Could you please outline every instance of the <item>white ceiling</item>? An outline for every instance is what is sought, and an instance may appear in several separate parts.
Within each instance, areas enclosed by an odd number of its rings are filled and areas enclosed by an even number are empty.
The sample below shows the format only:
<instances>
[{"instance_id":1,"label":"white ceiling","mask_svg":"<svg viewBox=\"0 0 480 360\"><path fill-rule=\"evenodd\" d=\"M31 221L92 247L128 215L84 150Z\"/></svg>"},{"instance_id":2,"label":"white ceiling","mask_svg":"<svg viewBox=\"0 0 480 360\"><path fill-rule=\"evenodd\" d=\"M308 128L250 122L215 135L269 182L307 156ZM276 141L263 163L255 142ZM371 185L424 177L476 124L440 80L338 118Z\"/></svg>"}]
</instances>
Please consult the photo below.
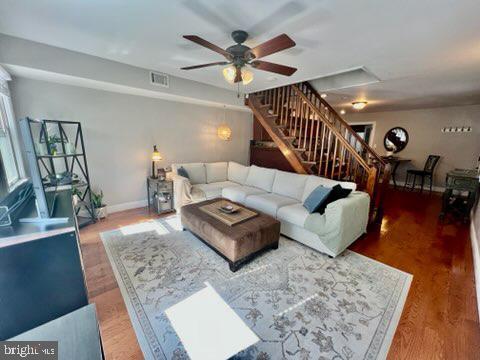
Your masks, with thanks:
<instances>
[{"instance_id":1,"label":"white ceiling","mask_svg":"<svg viewBox=\"0 0 480 360\"><path fill-rule=\"evenodd\" d=\"M480 102L480 0L475 0L331 0L253 1L210 0L148 1L114 0L1 0L0 5L0 32L145 68L152 69L226 88L233 88L223 80L220 67L186 71L180 71L179 67L224 60L220 55L184 40L182 34L196 34L224 48L234 43L228 35L234 29L245 29L252 35L246 45L254 46L281 33L287 33L297 43L296 47L265 58L265 60L297 67L299 71L289 78L255 70L255 79L246 91L251 91L319 77L349 69L363 66L382 80L379 83L329 92L328 100L336 107L351 111L350 101L364 99L370 103L364 111L372 111L471 104Z\"/></svg>"}]
</instances>

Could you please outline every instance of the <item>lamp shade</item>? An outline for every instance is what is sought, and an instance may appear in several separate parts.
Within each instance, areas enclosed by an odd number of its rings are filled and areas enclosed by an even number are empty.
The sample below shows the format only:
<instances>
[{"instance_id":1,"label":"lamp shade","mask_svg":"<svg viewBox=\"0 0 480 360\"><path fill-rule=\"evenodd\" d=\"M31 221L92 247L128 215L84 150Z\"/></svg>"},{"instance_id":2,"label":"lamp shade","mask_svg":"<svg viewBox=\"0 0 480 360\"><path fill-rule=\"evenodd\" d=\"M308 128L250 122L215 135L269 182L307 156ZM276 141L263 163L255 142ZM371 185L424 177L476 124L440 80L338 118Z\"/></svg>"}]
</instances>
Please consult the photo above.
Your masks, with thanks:
<instances>
[{"instance_id":1,"label":"lamp shade","mask_svg":"<svg viewBox=\"0 0 480 360\"><path fill-rule=\"evenodd\" d=\"M247 67L242 67L241 72L242 77L242 81L243 85L247 85L248 84L253 80L253 73L249 70L245 68Z\"/></svg>"},{"instance_id":2,"label":"lamp shade","mask_svg":"<svg viewBox=\"0 0 480 360\"><path fill-rule=\"evenodd\" d=\"M231 139L232 131L226 124L221 124L217 129L217 134L219 138L225 141L229 140Z\"/></svg>"},{"instance_id":3,"label":"lamp shade","mask_svg":"<svg viewBox=\"0 0 480 360\"><path fill-rule=\"evenodd\" d=\"M236 76L236 70L235 66L231 65L226 67L223 70L223 75L226 81L232 84L233 84Z\"/></svg>"},{"instance_id":4,"label":"lamp shade","mask_svg":"<svg viewBox=\"0 0 480 360\"><path fill-rule=\"evenodd\" d=\"M154 149L152 155L152 161L159 161L163 160L163 159L160 153L157 149L157 147L158 146L154 145Z\"/></svg>"}]
</instances>

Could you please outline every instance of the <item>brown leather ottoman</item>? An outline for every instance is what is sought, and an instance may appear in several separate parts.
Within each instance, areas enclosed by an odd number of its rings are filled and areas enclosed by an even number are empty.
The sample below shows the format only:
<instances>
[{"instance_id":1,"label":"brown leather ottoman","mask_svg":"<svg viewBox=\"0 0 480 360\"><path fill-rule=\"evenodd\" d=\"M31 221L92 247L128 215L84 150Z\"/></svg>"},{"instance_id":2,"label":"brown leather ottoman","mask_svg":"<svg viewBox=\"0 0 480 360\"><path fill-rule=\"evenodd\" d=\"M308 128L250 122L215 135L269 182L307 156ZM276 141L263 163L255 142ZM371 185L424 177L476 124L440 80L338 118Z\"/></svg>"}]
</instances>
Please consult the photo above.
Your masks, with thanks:
<instances>
[{"instance_id":1,"label":"brown leather ottoman","mask_svg":"<svg viewBox=\"0 0 480 360\"><path fill-rule=\"evenodd\" d=\"M213 199L197 203L184 206L181 211L181 220L183 228L190 231L229 262L230 270L234 272L238 270L244 263L250 260L258 254L268 249L277 249L280 235L280 222L270 216L251 209L259 214L258 215L243 222L230 226L199 209L204 205L218 201L222 199ZM243 205L236 204L245 208Z\"/></svg>"}]
</instances>

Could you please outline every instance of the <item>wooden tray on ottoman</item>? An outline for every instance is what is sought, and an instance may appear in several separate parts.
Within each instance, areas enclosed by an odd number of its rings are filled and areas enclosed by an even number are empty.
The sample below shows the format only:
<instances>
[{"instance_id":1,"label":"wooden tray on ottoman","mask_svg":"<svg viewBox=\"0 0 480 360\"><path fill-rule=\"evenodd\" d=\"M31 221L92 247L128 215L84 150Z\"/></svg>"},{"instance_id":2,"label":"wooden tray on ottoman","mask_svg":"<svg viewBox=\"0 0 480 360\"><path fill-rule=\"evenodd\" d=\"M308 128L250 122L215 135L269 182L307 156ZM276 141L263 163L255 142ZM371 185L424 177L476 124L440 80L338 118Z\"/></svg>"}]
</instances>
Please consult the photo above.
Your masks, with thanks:
<instances>
[{"instance_id":1,"label":"wooden tray on ottoman","mask_svg":"<svg viewBox=\"0 0 480 360\"><path fill-rule=\"evenodd\" d=\"M218 198L188 205L181 208L181 220L184 230L188 230L194 234L228 261L230 266L230 270L234 272L240 268L243 264L265 250L278 248L278 243L280 235L280 222L268 215L244 207L235 203L231 203L248 210L258 215L231 226L213 216L201 209L201 208L207 205L223 200Z\"/></svg>"},{"instance_id":2,"label":"wooden tray on ottoman","mask_svg":"<svg viewBox=\"0 0 480 360\"><path fill-rule=\"evenodd\" d=\"M201 210L214 217L226 224L232 226L240 223L250 219L258 215L258 213L236 204L230 201L226 200L221 200L207 204L200 207ZM221 210L221 206L231 206L235 212L227 213Z\"/></svg>"}]
</instances>

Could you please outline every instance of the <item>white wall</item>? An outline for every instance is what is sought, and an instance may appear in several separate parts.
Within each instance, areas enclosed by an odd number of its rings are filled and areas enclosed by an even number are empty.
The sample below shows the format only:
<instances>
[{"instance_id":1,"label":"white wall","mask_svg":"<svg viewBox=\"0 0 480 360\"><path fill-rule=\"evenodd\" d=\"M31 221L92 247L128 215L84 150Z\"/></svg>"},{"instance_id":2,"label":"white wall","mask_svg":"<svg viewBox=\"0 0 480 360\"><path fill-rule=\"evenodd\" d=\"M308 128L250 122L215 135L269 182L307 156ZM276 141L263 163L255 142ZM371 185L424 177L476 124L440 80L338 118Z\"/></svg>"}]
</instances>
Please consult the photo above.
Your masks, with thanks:
<instances>
[{"instance_id":1,"label":"white wall","mask_svg":"<svg viewBox=\"0 0 480 360\"><path fill-rule=\"evenodd\" d=\"M235 109L246 110L242 98L238 98L236 92L222 88L170 75L170 86L167 88L151 85L149 77L149 70L65 49L6 35L0 33L0 63L13 75L68 84L80 84L86 87L105 89L112 89L119 92L134 94L141 94L152 97L207 104L221 107L225 104Z\"/></svg>"},{"instance_id":2,"label":"white wall","mask_svg":"<svg viewBox=\"0 0 480 360\"><path fill-rule=\"evenodd\" d=\"M474 264L475 280L477 296L478 312L480 319L480 201L475 211L472 212L473 216L471 223L471 229L470 233L472 245L473 258Z\"/></svg>"},{"instance_id":3,"label":"white wall","mask_svg":"<svg viewBox=\"0 0 480 360\"><path fill-rule=\"evenodd\" d=\"M216 127L223 122L224 109L163 100L78 87L22 78L14 78L10 85L16 118L28 117L80 121L83 129L91 179L93 185L103 189L108 205L128 204L115 207L121 209L146 199L145 179L151 168L150 158L153 143L157 145L165 160L158 165L164 167L174 162L234 160L247 165L249 150L249 141L252 137L252 113L230 110L226 110L226 120L233 132L231 141L222 141L216 135Z\"/></svg>"},{"instance_id":4,"label":"white wall","mask_svg":"<svg viewBox=\"0 0 480 360\"><path fill-rule=\"evenodd\" d=\"M449 107L415 110L369 113L354 113L346 115L346 120L350 123L375 122L375 128L373 138L371 143L379 154L385 155L386 151L383 145L384 136L389 129L398 126L405 128L409 135L409 142L405 149L395 155L404 158L408 158L413 161L406 165L401 165L397 172L397 178L403 183L407 168L423 168L426 159L429 154L436 154L442 157L437 167L434 182L439 188L444 186L446 173L455 168L475 168L480 154L480 104L472 106ZM473 133L442 133L441 128L447 126L473 126Z\"/></svg>"}]
</instances>

